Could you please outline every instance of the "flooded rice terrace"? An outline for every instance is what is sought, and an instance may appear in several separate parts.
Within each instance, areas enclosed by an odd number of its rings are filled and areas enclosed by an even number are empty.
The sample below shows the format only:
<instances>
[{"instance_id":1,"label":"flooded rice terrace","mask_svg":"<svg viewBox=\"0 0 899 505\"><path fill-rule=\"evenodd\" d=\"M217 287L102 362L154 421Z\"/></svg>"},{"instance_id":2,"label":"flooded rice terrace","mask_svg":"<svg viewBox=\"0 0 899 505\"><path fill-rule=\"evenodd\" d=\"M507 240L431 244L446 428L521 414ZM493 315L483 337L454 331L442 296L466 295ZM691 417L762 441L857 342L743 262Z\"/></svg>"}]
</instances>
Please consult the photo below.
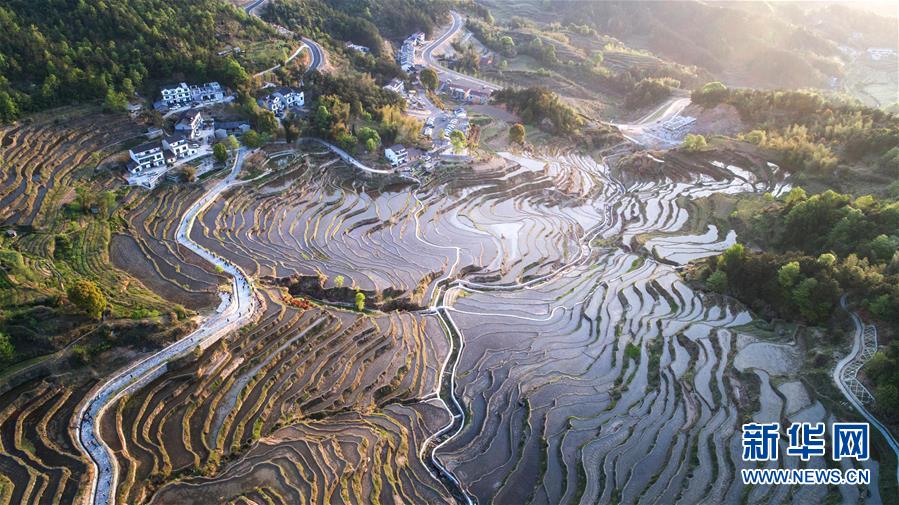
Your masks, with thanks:
<instances>
[{"instance_id":1,"label":"flooded rice terrace","mask_svg":"<svg viewBox=\"0 0 899 505\"><path fill-rule=\"evenodd\" d=\"M194 230L194 240L223 254L257 277L276 279L297 274L321 276L327 288L338 283L374 294L401 293L419 307L391 332L400 333L407 327L423 328L426 344L397 346L393 352L426 352L427 356L389 374L417 373L421 382L412 395L377 404L375 414L395 420L377 428L385 432L412 430L411 444L429 471L418 468L399 478L359 477L360 490L397 501L472 501L478 503L806 503L825 500L824 486L747 488L740 483L740 425L747 421L832 421L831 416L794 375L801 360L792 346L765 343L738 330L752 319L742 308L712 303L683 283L675 266L722 251L737 239L712 227L701 233L685 231L689 215L677 200L725 192L782 192L786 187L770 172L765 175L717 163L681 180L649 180L624 184L611 176L608 167L582 155L552 153L537 158L504 154L502 169L463 169L438 173L426 181L388 185L329 162L319 154L280 159L287 167L257 182L235 189L206 212ZM325 432L338 439L370 425L372 416L343 413L279 429L213 478L172 484L155 498L176 497L179 486L200 486L223 496L256 466L277 473L283 445L306 439L305 445L324 444ZM857 502L858 488L840 488L844 501ZM385 452L396 468L417 463ZM346 477L315 473L324 486ZM268 485L289 485L290 478L271 477ZM323 498L344 501L349 497L334 491ZM424 411L416 422L409 409ZM869 501L880 502L873 485ZM876 477L876 461L867 462Z\"/></svg>"}]
</instances>

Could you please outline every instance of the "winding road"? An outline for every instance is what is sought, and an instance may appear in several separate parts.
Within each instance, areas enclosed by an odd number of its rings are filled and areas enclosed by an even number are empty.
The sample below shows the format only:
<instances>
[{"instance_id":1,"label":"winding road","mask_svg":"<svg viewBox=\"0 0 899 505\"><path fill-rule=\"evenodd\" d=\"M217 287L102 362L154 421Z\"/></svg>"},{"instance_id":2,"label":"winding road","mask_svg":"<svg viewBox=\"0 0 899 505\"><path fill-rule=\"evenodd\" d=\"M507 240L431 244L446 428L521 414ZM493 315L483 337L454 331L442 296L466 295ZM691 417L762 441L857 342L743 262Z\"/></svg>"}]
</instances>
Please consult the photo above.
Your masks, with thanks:
<instances>
[{"instance_id":1,"label":"winding road","mask_svg":"<svg viewBox=\"0 0 899 505\"><path fill-rule=\"evenodd\" d=\"M897 458L896 477L897 483L899 483L899 444L888 429L871 414L864 406L863 402L857 397L848 383L851 380L857 380L854 376L848 377L847 368L855 359L860 359L865 350L865 326L857 313L849 310L845 294L841 299L841 307L849 313L855 326L855 331L852 350L842 359L837 364L833 372L833 380L852 406L872 425L880 432L885 439Z\"/></svg>"},{"instance_id":2,"label":"winding road","mask_svg":"<svg viewBox=\"0 0 899 505\"><path fill-rule=\"evenodd\" d=\"M197 329L186 337L142 360L125 368L94 388L86 397L79 411L76 434L83 451L88 455L92 468L90 490L90 504L114 504L118 472L117 463L110 450L100 436L97 421L109 406L121 397L139 389L166 371L168 363L191 352L197 347L204 349L224 336L250 322L255 316L260 304L253 294L251 281L242 269L191 240L190 233L197 216L207 208L224 192L234 186L246 182L237 179L246 154L244 149L240 149L234 157L233 165L228 176L214 185L198 200L191 205L182 217L176 235L177 242L219 268L231 278L231 290L226 307L219 312L205 318Z\"/></svg>"},{"instance_id":3,"label":"winding road","mask_svg":"<svg viewBox=\"0 0 899 505\"><path fill-rule=\"evenodd\" d=\"M272 67L257 73L253 76L257 77L273 71L288 63L298 56L304 49L309 49L311 57L310 63L306 70L307 73L323 68L326 61L325 53L319 44L312 40L306 37L301 37L302 43L288 58L284 63ZM244 6L245 13L259 17L255 10L268 0L255 0ZM288 30L284 29L288 32L293 33Z\"/></svg>"},{"instance_id":4,"label":"winding road","mask_svg":"<svg viewBox=\"0 0 899 505\"><path fill-rule=\"evenodd\" d=\"M501 86L491 82L461 73L454 71L439 64L433 56L433 51L443 46L460 31L464 25L464 21L461 15L451 10L452 22L448 30L443 34L433 41L426 45L421 54L421 58L425 64L435 70L443 80L452 80L454 84L470 88L480 88L491 91L500 90Z\"/></svg>"}]
</instances>

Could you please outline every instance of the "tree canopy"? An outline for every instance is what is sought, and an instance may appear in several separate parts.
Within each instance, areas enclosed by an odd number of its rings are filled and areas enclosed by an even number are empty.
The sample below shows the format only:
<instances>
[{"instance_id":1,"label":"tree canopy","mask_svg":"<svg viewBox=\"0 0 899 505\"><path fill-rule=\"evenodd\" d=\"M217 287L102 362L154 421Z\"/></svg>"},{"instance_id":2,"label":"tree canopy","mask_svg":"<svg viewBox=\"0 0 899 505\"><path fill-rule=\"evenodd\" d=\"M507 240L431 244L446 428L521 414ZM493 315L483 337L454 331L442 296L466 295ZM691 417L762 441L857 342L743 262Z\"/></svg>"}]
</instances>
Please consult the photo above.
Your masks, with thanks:
<instances>
[{"instance_id":1,"label":"tree canopy","mask_svg":"<svg viewBox=\"0 0 899 505\"><path fill-rule=\"evenodd\" d=\"M519 115L525 122L547 127L555 133L564 135L575 133L583 123L575 111L561 100L556 94L543 87L531 87L519 90L511 88L505 88L494 93L493 98L495 102L504 104L511 110Z\"/></svg>"},{"instance_id":2,"label":"tree canopy","mask_svg":"<svg viewBox=\"0 0 899 505\"><path fill-rule=\"evenodd\" d=\"M81 279L74 282L68 289L67 294L70 301L90 317L96 319L100 319L107 305L106 298L98 287L94 282L85 279Z\"/></svg>"},{"instance_id":3,"label":"tree canopy","mask_svg":"<svg viewBox=\"0 0 899 505\"><path fill-rule=\"evenodd\" d=\"M10 121L25 113L86 100L103 99L107 110L122 110L129 94L155 80L169 80L179 74L192 81L218 80L229 86L240 84L247 74L233 58L218 56L223 27L230 27L241 36L260 38L275 33L265 23L250 17L229 3L212 0L109 0L101 2L63 2L47 0L9 0L0 5L0 121Z\"/></svg>"}]
</instances>

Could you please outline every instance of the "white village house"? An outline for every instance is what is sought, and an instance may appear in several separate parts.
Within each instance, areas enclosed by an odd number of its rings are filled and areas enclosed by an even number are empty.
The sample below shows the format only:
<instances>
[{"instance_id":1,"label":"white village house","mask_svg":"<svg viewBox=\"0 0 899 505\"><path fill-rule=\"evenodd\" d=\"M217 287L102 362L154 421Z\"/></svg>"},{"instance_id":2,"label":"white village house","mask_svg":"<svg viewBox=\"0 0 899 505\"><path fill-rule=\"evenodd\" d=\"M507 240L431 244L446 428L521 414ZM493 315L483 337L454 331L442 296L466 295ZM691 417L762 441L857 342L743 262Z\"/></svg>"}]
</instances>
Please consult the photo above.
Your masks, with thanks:
<instances>
[{"instance_id":1,"label":"white village house","mask_svg":"<svg viewBox=\"0 0 899 505\"><path fill-rule=\"evenodd\" d=\"M286 87L282 87L269 94L265 99L261 100L259 104L276 114L279 114L287 109L300 107L304 106L305 100L303 91Z\"/></svg>"},{"instance_id":2,"label":"white village house","mask_svg":"<svg viewBox=\"0 0 899 505\"><path fill-rule=\"evenodd\" d=\"M360 45L359 45L349 42L346 43L346 48L353 50L354 50L360 53L367 54L370 52L370 48L366 46Z\"/></svg>"},{"instance_id":3,"label":"white village house","mask_svg":"<svg viewBox=\"0 0 899 505\"><path fill-rule=\"evenodd\" d=\"M137 146L129 150L130 159L134 162L128 167L132 173L139 173L145 170L161 166L165 164L161 143L158 141L152 141Z\"/></svg>"},{"instance_id":4,"label":"white village house","mask_svg":"<svg viewBox=\"0 0 899 505\"><path fill-rule=\"evenodd\" d=\"M219 83L214 81L205 84L189 86L183 82L177 85L163 87L161 91L163 103L168 107L172 107L184 105L193 101L198 102L221 100L224 98L224 90Z\"/></svg>"},{"instance_id":5,"label":"white village house","mask_svg":"<svg viewBox=\"0 0 899 505\"><path fill-rule=\"evenodd\" d=\"M406 162L408 153L405 147L401 144L396 144L385 149L384 152L385 157L391 164L391 166L395 167Z\"/></svg>"},{"instance_id":6,"label":"white village house","mask_svg":"<svg viewBox=\"0 0 899 505\"><path fill-rule=\"evenodd\" d=\"M177 132L175 135L167 136L160 141L153 141L142 144L129 150L129 155L133 163L129 164L129 169L132 173L137 174L149 169L163 166L167 164L174 164L177 160L194 155L198 152L199 145L190 142L186 135Z\"/></svg>"},{"instance_id":7,"label":"white village house","mask_svg":"<svg viewBox=\"0 0 899 505\"><path fill-rule=\"evenodd\" d=\"M182 132L190 138L195 139L199 137L202 126L206 119L199 110L191 110L182 117L174 127L175 131Z\"/></svg>"},{"instance_id":8,"label":"white village house","mask_svg":"<svg viewBox=\"0 0 899 505\"><path fill-rule=\"evenodd\" d=\"M183 134L178 133L166 137L162 140L162 144L166 162L171 165L179 159L194 155L197 153L199 147L196 143L191 143L189 139Z\"/></svg>"},{"instance_id":9,"label":"white village house","mask_svg":"<svg viewBox=\"0 0 899 505\"><path fill-rule=\"evenodd\" d=\"M402 94L405 88L404 85L404 81L397 78L394 78L387 84L383 86L383 88L394 92L398 94Z\"/></svg>"}]
</instances>

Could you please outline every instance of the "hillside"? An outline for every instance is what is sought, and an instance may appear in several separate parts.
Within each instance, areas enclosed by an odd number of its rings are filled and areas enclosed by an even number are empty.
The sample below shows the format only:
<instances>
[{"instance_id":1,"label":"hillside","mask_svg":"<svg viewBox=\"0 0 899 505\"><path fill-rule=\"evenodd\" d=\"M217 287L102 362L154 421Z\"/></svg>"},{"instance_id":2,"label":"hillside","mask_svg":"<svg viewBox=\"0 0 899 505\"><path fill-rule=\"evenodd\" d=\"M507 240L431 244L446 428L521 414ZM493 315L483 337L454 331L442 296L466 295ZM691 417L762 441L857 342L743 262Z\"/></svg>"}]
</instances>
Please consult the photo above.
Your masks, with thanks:
<instances>
[{"instance_id":1,"label":"hillside","mask_svg":"<svg viewBox=\"0 0 899 505\"><path fill-rule=\"evenodd\" d=\"M871 61L866 52L869 47L897 48L899 29L896 19L839 4L787 2L571 2L563 1L507 3L483 0L482 4L498 14L529 17L542 23L558 22L588 27L620 39L631 46L647 50L661 57L686 65L695 65L732 85L767 88L830 87L850 92L873 106L886 106L897 101L895 69L873 70L888 75L875 82L859 82L858 73L870 74L872 68L896 61ZM880 89L889 85L893 96L884 96ZM868 87L877 85L874 93Z\"/></svg>"},{"instance_id":2,"label":"hillside","mask_svg":"<svg viewBox=\"0 0 899 505\"><path fill-rule=\"evenodd\" d=\"M132 94L157 79L168 80L181 74L195 80L218 79L230 86L246 77L238 61L218 56L217 52L227 45L273 36L273 30L262 22L246 15L234 6L215 0L108 0L104 2L69 2L57 0L9 0L0 5L0 121L9 121L27 113L65 104L106 97L110 93Z\"/></svg>"}]
</instances>

